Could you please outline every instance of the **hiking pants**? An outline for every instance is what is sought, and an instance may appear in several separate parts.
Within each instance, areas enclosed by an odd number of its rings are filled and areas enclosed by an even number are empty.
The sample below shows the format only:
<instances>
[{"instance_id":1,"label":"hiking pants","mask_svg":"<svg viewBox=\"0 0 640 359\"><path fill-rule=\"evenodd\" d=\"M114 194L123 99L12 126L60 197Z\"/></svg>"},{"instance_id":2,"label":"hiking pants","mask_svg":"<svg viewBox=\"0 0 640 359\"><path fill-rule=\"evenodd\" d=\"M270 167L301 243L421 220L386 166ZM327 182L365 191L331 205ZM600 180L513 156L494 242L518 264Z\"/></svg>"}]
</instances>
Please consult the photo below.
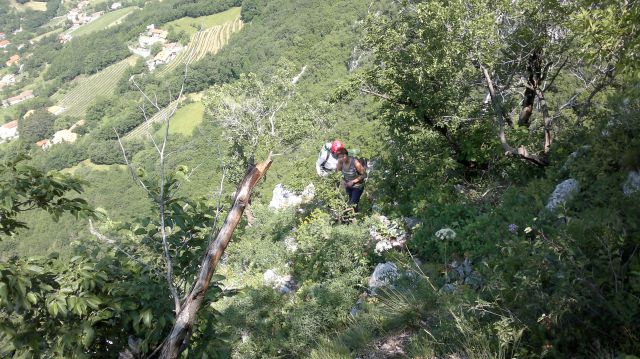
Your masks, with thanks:
<instances>
[{"instance_id":1,"label":"hiking pants","mask_svg":"<svg viewBox=\"0 0 640 359\"><path fill-rule=\"evenodd\" d=\"M346 188L346 191L349 198L349 204L354 204L355 206L355 211L358 212L358 205L360 198L363 193L364 189L364 185L363 187L355 188L354 187L350 188Z\"/></svg>"}]
</instances>

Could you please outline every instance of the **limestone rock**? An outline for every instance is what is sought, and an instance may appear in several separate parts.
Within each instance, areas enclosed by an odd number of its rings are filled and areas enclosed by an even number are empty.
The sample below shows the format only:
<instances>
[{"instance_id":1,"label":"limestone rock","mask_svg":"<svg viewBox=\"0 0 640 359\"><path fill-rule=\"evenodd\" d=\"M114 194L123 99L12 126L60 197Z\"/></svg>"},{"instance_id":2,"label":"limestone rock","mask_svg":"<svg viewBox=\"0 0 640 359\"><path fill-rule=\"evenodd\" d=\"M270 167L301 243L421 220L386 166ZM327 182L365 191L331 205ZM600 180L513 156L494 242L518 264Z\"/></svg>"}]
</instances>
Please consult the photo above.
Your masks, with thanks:
<instances>
[{"instance_id":1,"label":"limestone rock","mask_svg":"<svg viewBox=\"0 0 640 359\"><path fill-rule=\"evenodd\" d=\"M294 192L288 189L282 184L276 185L273 191L272 199L268 207L276 210L281 209L287 208L292 206L296 206L309 201L314 198L315 192L315 187L311 182L303 191L301 194L297 194Z\"/></svg>"},{"instance_id":2,"label":"limestone rock","mask_svg":"<svg viewBox=\"0 0 640 359\"><path fill-rule=\"evenodd\" d=\"M263 274L263 278L265 285L269 286L283 294L287 294L295 291L296 287L296 283L291 275L285 275L281 276L277 274L274 270L269 269Z\"/></svg>"},{"instance_id":3,"label":"limestone rock","mask_svg":"<svg viewBox=\"0 0 640 359\"><path fill-rule=\"evenodd\" d=\"M294 237L286 237L284 240L284 244L287 251L291 253L292 253L296 252L298 247L298 243Z\"/></svg>"},{"instance_id":4,"label":"limestone rock","mask_svg":"<svg viewBox=\"0 0 640 359\"><path fill-rule=\"evenodd\" d=\"M403 247L407 239L407 234L400 224L395 221L389 220L386 216L377 214L372 217L374 221L370 227L369 232L371 239L375 245L375 253L379 255L388 250Z\"/></svg>"},{"instance_id":5,"label":"limestone rock","mask_svg":"<svg viewBox=\"0 0 640 359\"><path fill-rule=\"evenodd\" d=\"M375 269L369 280L368 284L370 292L374 292L378 289L383 287L392 286L394 281L398 278L399 274L398 269L395 263L391 262L387 262L378 264Z\"/></svg>"},{"instance_id":6,"label":"limestone rock","mask_svg":"<svg viewBox=\"0 0 640 359\"><path fill-rule=\"evenodd\" d=\"M634 193L640 191L640 171L630 171L626 181L623 186L623 192L625 196L630 196Z\"/></svg>"},{"instance_id":7,"label":"limestone rock","mask_svg":"<svg viewBox=\"0 0 640 359\"><path fill-rule=\"evenodd\" d=\"M579 191L579 184L577 180L573 179L567 179L556 186L555 190L553 192L549 198L547 205L545 207L550 211L554 211L557 207L562 205L566 203L569 198Z\"/></svg>"}]
</instances>

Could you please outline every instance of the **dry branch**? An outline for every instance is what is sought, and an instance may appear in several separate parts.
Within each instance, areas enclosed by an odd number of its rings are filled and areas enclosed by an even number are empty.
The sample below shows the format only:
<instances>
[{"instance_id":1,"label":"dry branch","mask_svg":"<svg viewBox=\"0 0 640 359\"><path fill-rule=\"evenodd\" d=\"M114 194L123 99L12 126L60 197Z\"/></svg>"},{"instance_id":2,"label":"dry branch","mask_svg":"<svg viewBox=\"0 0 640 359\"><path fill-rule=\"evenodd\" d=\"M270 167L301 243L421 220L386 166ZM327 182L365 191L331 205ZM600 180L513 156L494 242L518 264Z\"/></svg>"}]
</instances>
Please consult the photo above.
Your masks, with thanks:
<instances>
[{"instance_id":1,"label":"dry branch","mask_svg":"<svg viewBox=\"0 0 640 359\"><path fill-rule=\"evenodd\" d=\"M160 358L177 358L187 345L191 334L191 330L196 319L196 315L202 304L213 274L221 257L230 241L235 230L250 199L251 194L258 181L262 178L272 163L272 156L270 153L267 160L255 166L250 167L237 189L233 204L215 240L209 244L201 264L197 278L190 291L186 296L182 304L173 327L163 343Z\"/></svg>"}]
</instances>

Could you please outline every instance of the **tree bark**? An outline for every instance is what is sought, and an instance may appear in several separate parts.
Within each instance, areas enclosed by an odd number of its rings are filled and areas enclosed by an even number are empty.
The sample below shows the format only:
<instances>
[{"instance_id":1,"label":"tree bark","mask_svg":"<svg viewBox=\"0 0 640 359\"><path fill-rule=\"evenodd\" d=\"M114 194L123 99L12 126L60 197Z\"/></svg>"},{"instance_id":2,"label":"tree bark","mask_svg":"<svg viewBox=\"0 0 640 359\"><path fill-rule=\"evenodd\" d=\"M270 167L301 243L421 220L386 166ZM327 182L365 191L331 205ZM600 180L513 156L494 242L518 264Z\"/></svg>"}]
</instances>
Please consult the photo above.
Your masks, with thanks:
<instances>
[{"instance_id":1,"label":"tree bark","mask_svg":"<svg viewBox=\"0 0 640 359\"><path fill-rule=\"evenodd\" d=\"M221 257L230 241L233 233L241 218L245 208L249 201L253 189L269 168L272 162L272 157L270 153L267 160L255 166L250 166L237 190L233 205L224 222L215 240L209 244L201 264L197 278L190 291L185 297L170 334L166 337L163 343L159 358L177 358L187 346L198 311L202 305L213 274Z\"/></svg>"},{"instance_id":2,"label":"tree bark","mask_svg":"<svg viewBox=\"0 0 640 359\"><path fill-rule=\"evenodd\" d=\"M497 98L497 95L490 75L487 69L480 63L480 68L485 78L492 103L497 118L498 126L498 136L501 144L505 152L505 154L520 158L533 163L541 167L547 166L548 162L546 157L529 153L527 148L522 145L517 148L512 147L507 141L505 131L505 118L500 104Z\"/></svg>"}]
</instances>

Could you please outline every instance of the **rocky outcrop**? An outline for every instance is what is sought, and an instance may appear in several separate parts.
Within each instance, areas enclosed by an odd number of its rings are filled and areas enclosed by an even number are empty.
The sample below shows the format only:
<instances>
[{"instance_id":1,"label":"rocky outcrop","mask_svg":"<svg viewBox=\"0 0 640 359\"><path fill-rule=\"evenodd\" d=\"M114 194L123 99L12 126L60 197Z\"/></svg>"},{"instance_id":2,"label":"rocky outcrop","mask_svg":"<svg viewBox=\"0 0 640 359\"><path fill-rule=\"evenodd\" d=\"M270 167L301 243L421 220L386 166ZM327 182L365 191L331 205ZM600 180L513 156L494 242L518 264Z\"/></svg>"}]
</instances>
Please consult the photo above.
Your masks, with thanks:
<instances>
[{"instance_id":1,"label":"rocky outcrop","mask_svg":"<svg viewBox=\"0 0 640 359\"><path fill-rule=\"evenodd\" d=\"M268 269L263 275L264 284L283 294L293 293L297 288L297 284L291 275L278 275L274 270Z\"/></svg>"},{"instance_id":2,"label":"rocky outcrop","mask_svg":"<svg viewBox=\"0 0 640 359\"><path fill-rule=\"evenodd\" d=\"M268 207L277 210L299 205L303 203L307 202L314 198L315 192L315 187L311 182L303 191L301 194L297 194L294 192L288 189L282 184L276 185L273 191L272 199Z\"/></svg>"},{"instance_id":3,"label":"rocky outcrop","mask_svg":"<svg viewBox=\"0 0 640 359\"><path fill-rule=\"evenodd\" d=\"M375 215L372 217L373 221L369 229L369 232L371 239L375 245L375 253L379 255L388 250L395 248L402 248L406 242L408 236L401 224L396 221L393 221L383 215Z\"/></svg>"},{"instance_id":4,"label":"rocky outcrop","mask_svg":"<svg viewBox=\"0 0 640 359\"><path fill-rule=\"evenodd\" d=\"M553 212L560 206L564 205L571 197L579 191L579 184L577 180L573 179L568 179L564 181L557 185L555 189L549 198L547 205L544 207L548 210Z\"/></svg>"},{"instance_id":5,"label":"rocky outcrop","mask_svg":"<svg viewBox=\"0 0 640 359\"><path fill-rule=\"evenodd\" d=\"M454 293L459 285L464 285L474 289L478 289L482 283L481 277L473 270L472 261L468 258L461 261L455 260L448 265L445 278L447 283L442 286L441 291L448 293Z\"/></svg>"},{"instance_id":6,"label":"rocky outcrop","mask_svg":"<svg viewBox=\"0 0 640 359\"><path fill-rule=\"evenodd\" d=\"M398 269L395 263L391 262L387 262L378 264L375 269L369 280L368 285L370 292L375 293L378 289L390 286L398 279L399 275Z\"/></svg>"}]
</instances>

